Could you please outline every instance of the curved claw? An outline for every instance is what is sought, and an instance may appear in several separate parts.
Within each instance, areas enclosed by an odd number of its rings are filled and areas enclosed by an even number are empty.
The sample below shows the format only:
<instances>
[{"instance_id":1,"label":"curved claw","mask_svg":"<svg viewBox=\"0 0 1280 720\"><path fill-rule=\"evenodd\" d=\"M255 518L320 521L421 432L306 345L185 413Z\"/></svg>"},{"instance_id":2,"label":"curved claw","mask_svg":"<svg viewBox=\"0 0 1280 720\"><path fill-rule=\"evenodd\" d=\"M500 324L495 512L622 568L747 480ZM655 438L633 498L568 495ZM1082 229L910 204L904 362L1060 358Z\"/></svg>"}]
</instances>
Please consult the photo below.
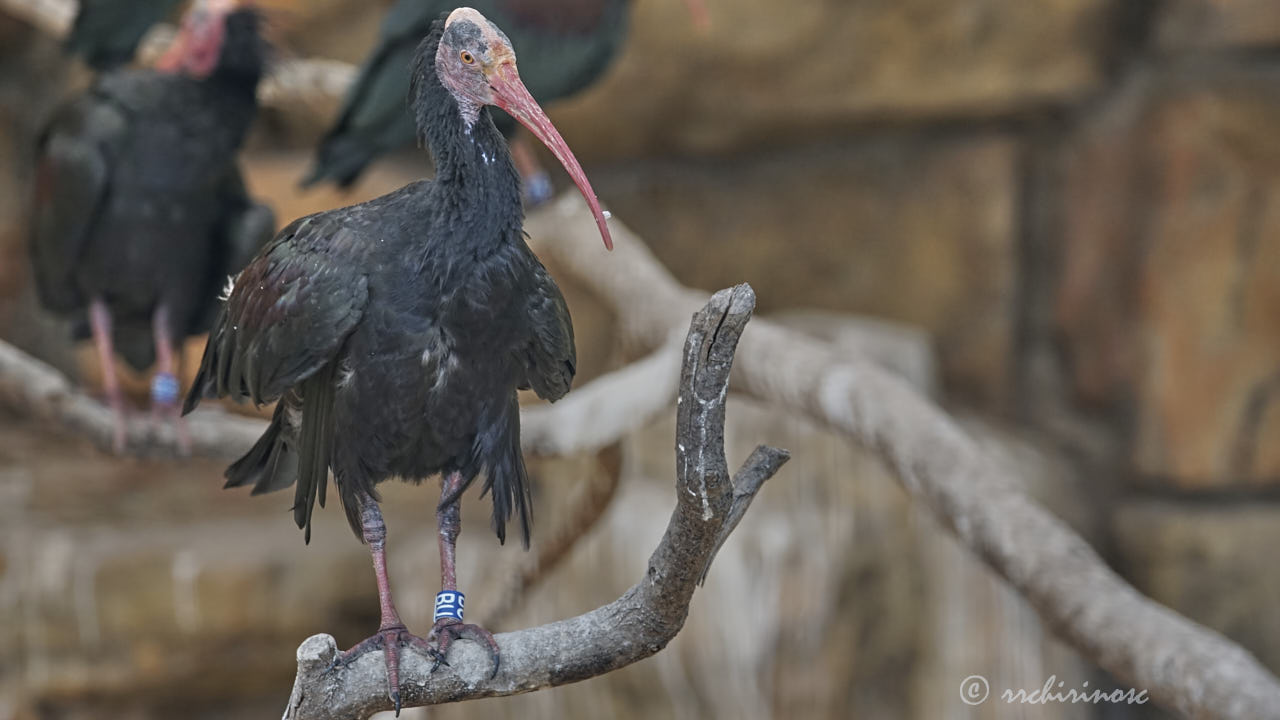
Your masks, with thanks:
<instances>
[{"instance_id":1,"label":"curved claw","mask_svg":"<svg viewBox=\"0 0 1280 720\"><path fill-rule=\"evenodd\" d=\"M350 649L335 656L330 671L340 666L346 666L368 652L379 650L383 651L388 683L388 696L394 706L397 718L402 707L402 697L399 690L400 647L426 642L408 632L403 625L381 628L372 636L358 643Z\"/></svg>"},{"instance_id":2,"label":"curved claw","mask_svg":"<svg viewBox=\"0 0 1280 720\"><path fill-rule=\"evenodd\" d=\"M500 667L501 654L500 649L493 636L489 631L479 625L463 623L455 619L447 618L437 621L429 637L437 642L439 658L433 670L440 664L448 665L445 658L454 640L461 639L470 640L488 649L493 662L493 669L489 679L495 678Z\"/></svg>"}]
</instances>

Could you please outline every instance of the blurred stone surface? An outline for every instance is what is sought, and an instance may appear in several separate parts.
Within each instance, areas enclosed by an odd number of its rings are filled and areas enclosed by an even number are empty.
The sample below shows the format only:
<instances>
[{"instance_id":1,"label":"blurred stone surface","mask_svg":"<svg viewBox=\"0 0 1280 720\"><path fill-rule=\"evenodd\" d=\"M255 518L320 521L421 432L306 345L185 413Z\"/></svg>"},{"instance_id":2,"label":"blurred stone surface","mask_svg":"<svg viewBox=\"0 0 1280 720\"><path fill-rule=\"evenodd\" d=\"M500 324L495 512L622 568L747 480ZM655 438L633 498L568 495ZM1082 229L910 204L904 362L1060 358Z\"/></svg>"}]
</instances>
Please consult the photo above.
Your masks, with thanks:
<instances>
[{"instance_id":1,"label":"blurred stone surface","mask_svg":"<svg viewBox=\"0 0 1280 720\"><path fill-rule=\"evenodd\" d=\"M1132 467L1140 475L1184 487L1247 486L1280 482L1280 212L1280 140L1273 131L1280 119L1280 72L1216 66L1137 80L1128 87L1081 134L1070 157L1065 202L1064 270L1058 293L1057 320L1072 361L1075 385L1084 400L1106 407L1132 423Z\"/></svg>"},{"instance_id":2,"label":"blurred stone surface","mask_svg":"<svg viewBox=\"0 0 1280 720\"><path fill-rule=\"evenodd\" d=\"M1113 524L1120 567L1139 589L1157 601L1220 632L1254 653L1263 664L1275 671L1280 670L1280 615L1274 611L1280 594L1280 574L1275 573L1275 559L1269 549L1280 546L1280 505L1273 502L1236 502L1207 506L1184 502L1139 500L1125 504L1114 514Z\"/></svg>"},{"instance_id":3,"label":"blurred stone surface","mask_svg":"<svg viewBox=\"0 0 1280 720\"><path fill-rule=\"evenodd\" d=\"M597 172L595 186L614 212L647 241L658 257L683 283L702 288L719 288L747 280L756 289L762 313L802 306L879 316L917 326L933 336L946 389L997 407L1008 393L1015 313L1018 180L1016 143L1002 135L989 134L960 140L891 135L724 162L669 162L623 172Z\"/></svg>"},{"instance_id":4,"label":"blurred stone surface","mask_svg":"<svg viewBox=\"0 0 1280 720\"><path fill-rule=\"evenodd\" d=\"M621 56L600 83L579 97L556 105L552 116L576 150L592 161L665 155L723 153L835 132L854 123L993 116L1074 100L1101 82L1099 60L1109 5L1105 0L972 0L960 3L943 0L815 0L798 4L758 0L707 0L712 25L704 36L695 31L683 4L674 0L645 0L632 5L632 32Z\"/></svg>"},{"instance_id":5,"label":"blurred stone surface","mask_svg":"<svg viewBox=\"0 0 1280 720\"><path fill-rule=\"evenodd\" d=\"M1095 89L1102 80L1100 61L1106 43L1111 6L1107 0L972 0L962 3L933 0L864 1L814 0L796 5L758 0L706 0L712 23L707 33L698 33L680 0L645 0L630 4L630 34L613 65L597 84L575 98L555 103L550 113L583 161L594 163L661 155L723 154L821 135L834 136L850 125L957 118L987 118L1068 103ZM359 61L373 42L373 20L381 16L363 4L327 0L309 5L278 1L282 39L290 51ZM279 121L308 135L321 131L313 107L298 107L296 116Z\"/></svg>"},{"instance_id":6,"label":"blurred stone surface","mask_svg":"<svg viewBox=\"0 0 1280 720\"><path fill-rule=\"evenodd\" d=\"M1272 0L1165 0L1158 11L1157 42L1164 49L1205 49L1244 46L1249 47L1273 46L1280 42L1280 4Z\"/></svg>"}]
</instances>

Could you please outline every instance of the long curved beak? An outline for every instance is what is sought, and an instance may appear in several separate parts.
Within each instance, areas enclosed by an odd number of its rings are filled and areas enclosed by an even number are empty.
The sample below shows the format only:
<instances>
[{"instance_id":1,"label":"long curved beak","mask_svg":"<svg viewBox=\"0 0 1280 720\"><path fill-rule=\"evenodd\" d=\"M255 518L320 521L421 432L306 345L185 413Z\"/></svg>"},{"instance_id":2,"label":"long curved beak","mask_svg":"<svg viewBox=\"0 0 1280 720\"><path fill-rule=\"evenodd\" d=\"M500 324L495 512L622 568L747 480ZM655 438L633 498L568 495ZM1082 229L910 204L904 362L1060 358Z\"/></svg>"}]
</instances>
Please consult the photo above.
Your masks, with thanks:
<instances>
[{"instance_id":1,"label":"long curved beak","mask_svg":"<svg viewBox=\"0 0 1280 720\"><path fill-rule=\"evenodd\" d=\"M613 250L613 245L605 215L593 190L582 168L560 134L520 80L514 61L503 61L486 74L493 92L493 102L531 131L556 157L568 173L586 200L595 218L606 249Z\"/></svg>"}]
</instances>

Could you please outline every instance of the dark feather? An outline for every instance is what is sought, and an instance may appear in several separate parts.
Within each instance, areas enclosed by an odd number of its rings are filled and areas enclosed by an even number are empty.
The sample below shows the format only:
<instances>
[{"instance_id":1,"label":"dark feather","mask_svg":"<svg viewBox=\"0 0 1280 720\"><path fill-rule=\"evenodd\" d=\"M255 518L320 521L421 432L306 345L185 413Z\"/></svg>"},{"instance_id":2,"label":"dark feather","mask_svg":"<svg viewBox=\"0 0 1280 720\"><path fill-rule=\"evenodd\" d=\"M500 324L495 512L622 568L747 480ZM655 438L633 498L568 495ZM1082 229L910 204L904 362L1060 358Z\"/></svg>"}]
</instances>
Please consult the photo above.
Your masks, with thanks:
<instances>
[{"instance_id":1,"label":"dark feather","mask_svg":"<svg viewBox=\"0 0 1280 720\"><path fill-rule=\"evenodd\" d=\"M150 28L170 15L183 0L80 0L75 18L65 46L68 52L80 56L95 70L107 70L132 61L139 43Z\"/></svg>"},{"instance_id":2,"label":"dark feather","mask_svg":"<svg viewBox=\"0 0 1280 720\"><path fill-rule=\"evenodd\" d=\"M83 330L85 307L94 298L102 298L112 314L115 346L130 364L142 370L154 360L153 315L159 305L167 307L172 337L181 338L207 329L221 284L260 245L272 215L247 199L234 158L256 112L256 85L264 62L255 13L242 11L228 15L224 47L211 77L204 79L147 70L117 70L100 75L89 89L53 115L39 145L37 189L33 205L31 256L39 295L48 309L73 316Z\"/></svg>"}]
</instances>

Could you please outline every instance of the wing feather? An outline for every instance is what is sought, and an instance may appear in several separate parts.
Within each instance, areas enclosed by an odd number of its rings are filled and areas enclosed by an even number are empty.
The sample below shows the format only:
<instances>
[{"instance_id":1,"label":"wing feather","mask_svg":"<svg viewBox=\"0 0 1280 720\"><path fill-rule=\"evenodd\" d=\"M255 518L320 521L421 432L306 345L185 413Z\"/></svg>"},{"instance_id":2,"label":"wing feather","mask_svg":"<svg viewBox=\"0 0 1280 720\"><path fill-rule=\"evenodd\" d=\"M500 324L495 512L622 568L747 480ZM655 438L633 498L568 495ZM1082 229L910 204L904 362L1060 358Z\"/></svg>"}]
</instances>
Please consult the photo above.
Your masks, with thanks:
<instances>
[{"instance_id":1,"label":"wing feather","mask_svg":"<svg viewBox=\"0 0 1280 720\"><path fill-rule=\"evenodd\" d=\"M359 244L355 233L343 225L340 218L323 214L304 217L284 229L236 278L231 294L214 323L199 372L184 408L190 410L201 397L246 397L259 404L276 400L287 390L307 379L337 356L345 340L360 321L368 299L367 279L354 260Z\"/></svg>"},{"instance_id":2,"label":"wing feather","mask_svg":"<svg viewBox=\"0 0 1280 720\"><path fill-rule=\"evenodd\" d=\"M569 392L576 369L576 351L571 318L563 295L543 266L529 253L535 265L533 289L529 294L528 314L530 333L522 358L526 373L520 385L522 389L532 388L539 397L551 401L558 400Z\"/></svg>"}]
</instances>

